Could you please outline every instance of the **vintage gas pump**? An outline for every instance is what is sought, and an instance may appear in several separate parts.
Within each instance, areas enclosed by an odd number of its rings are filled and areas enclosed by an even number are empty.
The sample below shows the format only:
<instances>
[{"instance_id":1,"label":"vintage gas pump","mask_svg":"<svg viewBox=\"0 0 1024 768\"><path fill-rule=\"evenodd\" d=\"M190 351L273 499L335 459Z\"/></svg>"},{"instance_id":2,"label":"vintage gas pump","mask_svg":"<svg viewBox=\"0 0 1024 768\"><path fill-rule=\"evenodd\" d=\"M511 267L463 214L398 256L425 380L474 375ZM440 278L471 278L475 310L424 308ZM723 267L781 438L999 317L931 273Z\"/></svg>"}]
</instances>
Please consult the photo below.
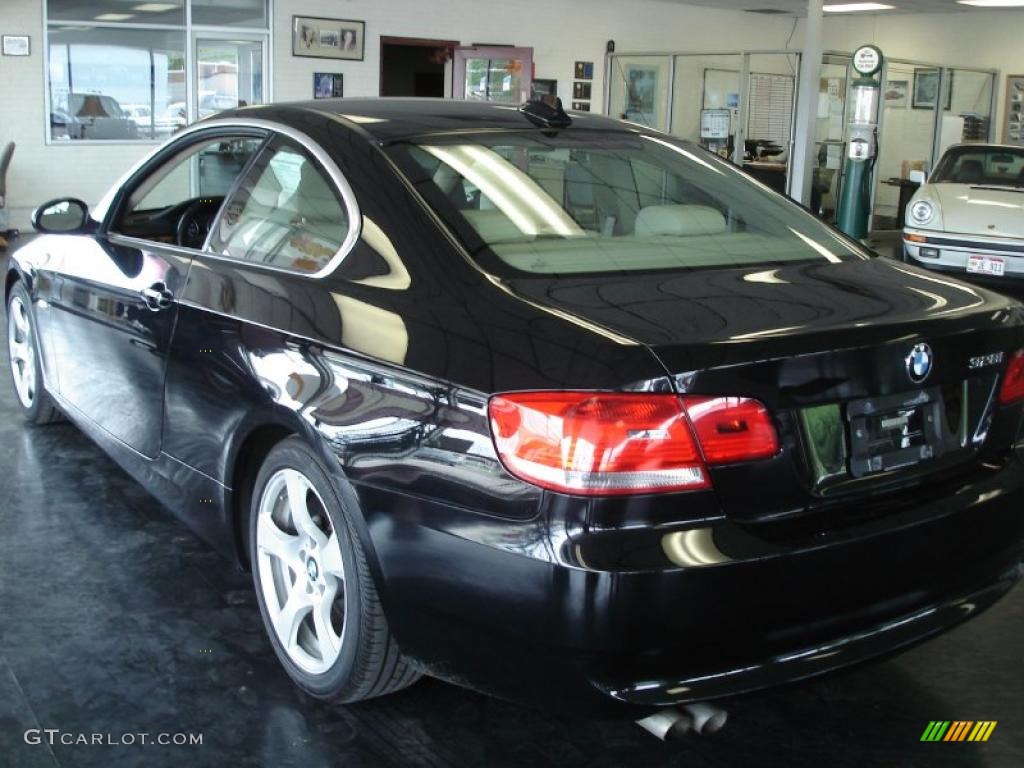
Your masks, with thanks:
<instances>
[{"instance_id":1,"label":"vintage gas pump","mask_svg":"<svg viewBox=\"0 0 1024 768\"><path fill-rule=\"evenodd\" d=\"M851 86L852 118L849 124L849 137L844 179L838 211L837 222L838 228L855 239L863 239L867 236L871 200L872 178L877 150L877 125L880 91L880 82L874 78L882 66L883 58L881 50L871 44L857 49L853 56L853 67L861 75Z\"/></svg>"}]
</instances>

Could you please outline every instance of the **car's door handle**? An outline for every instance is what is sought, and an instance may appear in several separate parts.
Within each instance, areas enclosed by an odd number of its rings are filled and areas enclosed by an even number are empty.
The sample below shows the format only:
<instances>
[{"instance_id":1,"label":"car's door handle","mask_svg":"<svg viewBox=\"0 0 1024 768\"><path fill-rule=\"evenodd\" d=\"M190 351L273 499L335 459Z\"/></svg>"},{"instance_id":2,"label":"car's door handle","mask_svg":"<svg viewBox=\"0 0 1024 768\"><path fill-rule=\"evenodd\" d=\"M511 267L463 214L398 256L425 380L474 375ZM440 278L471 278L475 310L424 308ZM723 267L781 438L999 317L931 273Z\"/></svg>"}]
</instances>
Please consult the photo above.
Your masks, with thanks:
<instances>
[{"instance_id":1,"label":"car's door handle","mask_svg":"<svg viewBox=\"0 0 1024 768\"><path fill-rule=\"evenodd\" d=\"M155 311L168 307L172 303L174 296L161 281L141 290L140 292L148 308Z\"/></svg>"}]
</instances>

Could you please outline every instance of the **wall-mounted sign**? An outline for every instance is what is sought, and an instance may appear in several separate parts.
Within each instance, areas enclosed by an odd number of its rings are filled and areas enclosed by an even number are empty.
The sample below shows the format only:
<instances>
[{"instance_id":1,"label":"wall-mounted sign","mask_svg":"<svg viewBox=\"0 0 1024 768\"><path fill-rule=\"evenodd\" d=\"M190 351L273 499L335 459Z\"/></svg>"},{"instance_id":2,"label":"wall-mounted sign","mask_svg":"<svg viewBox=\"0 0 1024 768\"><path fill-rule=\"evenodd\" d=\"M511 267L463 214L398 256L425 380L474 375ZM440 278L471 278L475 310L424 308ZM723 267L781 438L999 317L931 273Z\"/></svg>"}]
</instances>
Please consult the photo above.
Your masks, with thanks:
<instances>
[{"instance_id":1,"label":"wall-mounted sign","mask_svg":"<svg viewBox=\"0 0 1024 768\"><path fill-rule=\"evenodd\" d=\"M853 55L853 65L855 70L860 74L866 76L871 76L878 72L881 68L883 59L881 50L877 47L873 45L865 45L856 49Z\"/></svg>"},{"instance_id":2,"label":"wall-mounted sign","mask_svg":"<svg viewBox=\"0 0 1024 768\"><path fill-rule=\"evenodd\" d=\"M26 35L2 35L2 53L6 56L30 56L30 37Z\"/></svg>"}]
</instances>

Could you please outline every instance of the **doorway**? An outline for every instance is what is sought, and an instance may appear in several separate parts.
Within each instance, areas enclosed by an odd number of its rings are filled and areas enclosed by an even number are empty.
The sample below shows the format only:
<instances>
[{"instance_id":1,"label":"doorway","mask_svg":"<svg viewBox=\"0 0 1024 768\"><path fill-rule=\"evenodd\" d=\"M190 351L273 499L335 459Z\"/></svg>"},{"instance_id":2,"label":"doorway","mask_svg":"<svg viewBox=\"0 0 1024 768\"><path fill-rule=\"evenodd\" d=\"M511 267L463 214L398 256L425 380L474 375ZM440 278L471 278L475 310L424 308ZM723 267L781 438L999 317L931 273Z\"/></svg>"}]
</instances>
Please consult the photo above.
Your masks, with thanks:
<instances>
[{"instance_id":1,"label":"doorway","mask_svg":"<svg viewBox=\"0 0 1024 768\"><path fill-rule=\"evenodd\" d=\"M457 41L394 37L381 37L381 50L380 96L396 97L426 97L443 98L450 95L450 68L454 48L458 45Z\"/></svg>"},{"instance_id":2,"label":"doorway","mask_svg":"<svg viewBox=\"0 0 1024 768\"><path fill-rule=\"evenodd\" d=\"M264 74L266 67L266 40L262 35L221 37L204 32L194 37L194 63L196 76L192 107L194 119L202 119L224 110L265 103Z\"/></svg>"}]
</instances>

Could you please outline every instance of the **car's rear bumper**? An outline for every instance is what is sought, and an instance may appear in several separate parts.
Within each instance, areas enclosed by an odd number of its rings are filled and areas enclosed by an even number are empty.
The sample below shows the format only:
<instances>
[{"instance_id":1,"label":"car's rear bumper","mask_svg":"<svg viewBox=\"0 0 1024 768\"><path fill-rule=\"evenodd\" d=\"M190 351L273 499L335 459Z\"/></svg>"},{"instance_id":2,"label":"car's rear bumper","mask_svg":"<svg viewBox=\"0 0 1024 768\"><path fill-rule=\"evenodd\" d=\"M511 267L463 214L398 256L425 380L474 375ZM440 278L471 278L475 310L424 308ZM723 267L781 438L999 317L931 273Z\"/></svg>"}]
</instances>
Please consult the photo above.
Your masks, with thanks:
<instances>
[{"instance_id":1,"label":"car's rear bumper","mask_svg":"<svg viewBox=\"0 0 1024 768\"><path fill-rule=\"evenodd\" d=\"M436 676L502 697L575 709L639 708L720 697L800 679L905 647L970 617L1003 595L1018 577L1024 531L1024 465L1017 458L938 494L919 493L920 502L831 532L791 531L772 523L763 528L720 520L689 544L690 566L636 570L604 563L597 569L580 561L589 532L562 525L496 524L432 503L402 499L403 514L370 514L368 521L379 564L385 607L401 648ZM391 509L395 500L369 488L360 490L361 501L370 509Z\"/></svg>"},{"instance_id":2,"label":"car's rear bumper","mask_svg":"<svg viewBox=\"0 0 1024 768\"><path fill-rule=\"evenodd\" d=\"M627 680L598 684L609 697L628 703L646 706L666 706L685 700L711 699L797 680L828 672L907 647L941 632L985 610L1006 594L1020 579L1022 566L1012 568L996 581L979 589L949 596L941 602L927 605L913 612L829 641L758 659L703 675L642 680Z\"/></svg>"},{"instance_id":3,"label":"car's rear bumper","mask_svg":"<svg viewBox=\"0 0 1024 768\"><path fill-rule=\"evenodd\" d=\"M985 256L1002 260L1004 267L1004 277L1024 277L1024 245L1018 240L949 233L937 233L906 228L903 237L904 253L917 264L935 269L966 273L970 256Z\"/></svg>"}]
</instances>

